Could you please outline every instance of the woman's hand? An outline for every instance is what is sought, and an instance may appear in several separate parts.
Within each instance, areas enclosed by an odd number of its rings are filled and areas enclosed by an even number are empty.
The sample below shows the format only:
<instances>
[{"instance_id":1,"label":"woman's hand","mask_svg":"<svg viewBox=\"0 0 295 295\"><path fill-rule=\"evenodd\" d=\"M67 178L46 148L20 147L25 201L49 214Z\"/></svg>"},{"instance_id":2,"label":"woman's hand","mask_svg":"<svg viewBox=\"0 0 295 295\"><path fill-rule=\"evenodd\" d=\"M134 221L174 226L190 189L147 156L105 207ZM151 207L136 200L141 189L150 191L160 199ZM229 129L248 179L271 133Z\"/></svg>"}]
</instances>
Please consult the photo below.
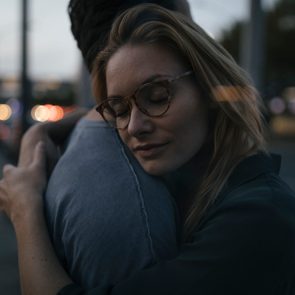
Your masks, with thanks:
<instances>
[{"instance_id":1,"label":"woman's hand","mask_svg":"<svg viewBox=\"0 0 295 295\"><path fill-rule=\"evenodd\" d=\"M60 121L55 122L51 122L39 123L32 126L24 135L22 139L21 144L18 165L22 167L27 165L32 162L33 156L33 152L34 148L39 141L43 141L45 145L46 160L47 172L49 176L52 171L60 156L60 147L64 147L65 144L70 134L78 121L82 116L86 114L86 110L80 109L68 115Z\"/></svg>"},{"instance_id":2,"label":"woman's hand","mask_svg":"<svg viewBox=\"0 0 295 295\"><path fill-rule=\"evenodd\" d=\"M16 167L12 165L5 165L3 169L3 178L0 182L0 209L4 211L13 223L20 221L25 215L33 213L33 214L43 210L42 195L46 185L46 169L45 148L43 142L39 142L35 147L31 162L21 167Z\"/></svg>"},{"instance_id":3,"label":"woman's hand","mask_svg":"<svg viewBox=\"0 0 295 295\"><path fill-rule=\"evenodd\" d=\"M36 124L30 128L24 135L22 139L21 144L19 156L18 166L23 167L27 167L33 161L34 153L34 149L38 143L38 142L42 141L45 146L45 150L47 165L47 171L49 175L52 171L54 167L60 156L59 148L57 144L53 140L50 135L50 128L52 128L51 124L56 124L51 122L49 123L44 123Z\"/></svg>"},{"instance_id":4,"label":"woman's hand","mask_svg":"<svg viewBox=\"0 0 295 295\"><path fill-rule=\"evenodd\" d=\"M42 195L46 185L46 175L45 146L43 142L39 142L35 147L31 162L17 167L10 165L4 166L3 171L4 178L0 182L0 210L4 210L14 225L18 247L18 257L22 294L37 295L42 294L46 295L56 294L63 287L72 282L60 264L55 254L49 237L43 212L43 206Z\"/></svg>"}]
</instances>

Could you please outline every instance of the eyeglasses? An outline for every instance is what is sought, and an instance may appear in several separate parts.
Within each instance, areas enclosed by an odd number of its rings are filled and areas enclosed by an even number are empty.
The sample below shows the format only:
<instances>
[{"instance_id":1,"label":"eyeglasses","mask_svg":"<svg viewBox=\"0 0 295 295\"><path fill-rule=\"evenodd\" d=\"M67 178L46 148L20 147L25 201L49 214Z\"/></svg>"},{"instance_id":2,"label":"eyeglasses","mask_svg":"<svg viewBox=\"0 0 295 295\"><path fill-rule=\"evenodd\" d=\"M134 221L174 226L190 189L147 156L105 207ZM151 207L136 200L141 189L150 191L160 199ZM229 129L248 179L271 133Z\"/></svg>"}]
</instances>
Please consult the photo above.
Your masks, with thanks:
<instances>
[{"instance_id":1,"label":"eyeglasses","mask_svg":"<svg viewBox=\"0 0 295 295\"><path fill-rule=\"evenodd\" d=\"M98 111L106 122L112 127L119 129L124 129L128 126L132 109L132 105L131 100L134 100L136 106L142 113L150 117L159 117L164 115L169 109L172 97L172 89L171 84L176 81L192 74L192 71L188 71L184 73L172 78L143 84L138 87L132 95L124 97L112 97L106 99L96 107L96 111Z\"/></svg>"}]
</instances>

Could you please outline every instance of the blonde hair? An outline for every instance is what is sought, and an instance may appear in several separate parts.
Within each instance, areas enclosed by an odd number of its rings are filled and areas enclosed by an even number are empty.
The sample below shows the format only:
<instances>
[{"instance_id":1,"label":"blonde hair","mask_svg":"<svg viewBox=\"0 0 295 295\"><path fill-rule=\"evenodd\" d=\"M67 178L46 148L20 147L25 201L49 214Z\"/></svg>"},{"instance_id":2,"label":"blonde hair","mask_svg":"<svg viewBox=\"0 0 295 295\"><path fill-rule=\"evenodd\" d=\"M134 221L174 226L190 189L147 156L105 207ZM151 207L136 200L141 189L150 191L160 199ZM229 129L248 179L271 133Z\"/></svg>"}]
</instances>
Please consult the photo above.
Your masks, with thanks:
<instances>
[{"instance_id":1,"label":"blonde hair","mask_svg":"<svg viewBox=\"0 0 295 295\"><path fill-rule=\"evenodd\" d=\"M265 142L263 134L263 125L260 98L246 74L236 63L227 51L214 40L199 26L183 15L168 10L156 5L144 4L132 8L126 11L117 18L112 28L107 46L97 57L92 71L93 91L96 98L106 97L106 82L105 73L107 64L112 55L121 47L126 44L162 44L173 49L179 57L184 59L190 66L201 89L206 95L213 119L212 136L213 153L206 172L186 218L184 226L184 234L187 239L203 217L206 211L213 203L224 186L231 172L241 160L247 156L260 150L264 150Z\"/></svg>"}]
</instances>

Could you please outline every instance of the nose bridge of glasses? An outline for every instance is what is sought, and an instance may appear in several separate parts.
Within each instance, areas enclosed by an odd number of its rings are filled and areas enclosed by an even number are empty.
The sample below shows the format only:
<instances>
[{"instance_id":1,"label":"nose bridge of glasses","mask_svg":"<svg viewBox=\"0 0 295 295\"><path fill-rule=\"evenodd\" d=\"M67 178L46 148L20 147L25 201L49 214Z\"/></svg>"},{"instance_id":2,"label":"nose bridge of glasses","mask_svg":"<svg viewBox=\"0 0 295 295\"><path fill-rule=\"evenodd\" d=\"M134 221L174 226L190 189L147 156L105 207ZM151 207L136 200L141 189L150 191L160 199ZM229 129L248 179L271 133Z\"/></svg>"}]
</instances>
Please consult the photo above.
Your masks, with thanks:
<instances>
[{"instance_id":1,"label":"nose bridge of glasses","mask_svg":"<svg viewBox=\"0 0 295 295\"><path fill-rule=\"evenodd\" d=\"M128 123L126 122L127 123L126 126L127 127L129 132L133 134L136 134L143 131L145 129L148 124L146 124L147 122L148 116L144 113L142 111L135 103L134 101L131 109L130 110L128 118Z\"/></svg>"},{"instance_id":2,"label":"nose bridge of glasses","mask_svg":"<svg viewBox=\"0 0 295 295\"><path fill-rule=\"evenodd\" d=\"M139 102L140 100L136 99L138 98L138 94L140 93L140 89L137 89L133 94L125 97L124 99L127 104L128 104L129 110L129 116L131 116L132 111L136 106L136 109L145 115L148 115L147 110L142 106L141 106Z\"/></svg>"}]
</instances>

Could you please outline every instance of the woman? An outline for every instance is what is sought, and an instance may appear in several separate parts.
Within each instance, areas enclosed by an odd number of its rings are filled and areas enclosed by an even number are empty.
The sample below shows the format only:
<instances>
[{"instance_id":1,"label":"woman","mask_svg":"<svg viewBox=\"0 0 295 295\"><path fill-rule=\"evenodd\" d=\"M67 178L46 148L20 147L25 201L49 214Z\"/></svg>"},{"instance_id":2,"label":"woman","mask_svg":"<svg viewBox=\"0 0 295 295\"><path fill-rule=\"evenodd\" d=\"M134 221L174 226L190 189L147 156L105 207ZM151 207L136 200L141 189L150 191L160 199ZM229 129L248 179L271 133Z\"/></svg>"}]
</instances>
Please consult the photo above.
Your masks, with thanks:
<instances>
[{"instance_id":1,"label":"woman","mask_svg":"<svg viewBox=\"0 0 295 295\"><path fill-rule=\"evenodd\" d=\"M19 261L23 294L283 294L295 294L295 203L294 194L277 175L277 160L265 153L263 130L258 96L243 72L226 52L199 27L186 18L154 5L143 5L131 9L119 16L113 27L107 47L98 57L92 71L94 93L98 99L99 104L97 109L108 123L118 130L119 136L146 172L164 179L175 198L182 218L183 240L179 255L173 259L149 267L112 287L100 286L92 290L83 290L73 283L58 262L50 244L43 217L41 195L45 185L44 160L42 142L36 147L34 161L26 168L5 167L0 194L1 205L14 224L19 246Z\"/></svg>"}]
</instances>

